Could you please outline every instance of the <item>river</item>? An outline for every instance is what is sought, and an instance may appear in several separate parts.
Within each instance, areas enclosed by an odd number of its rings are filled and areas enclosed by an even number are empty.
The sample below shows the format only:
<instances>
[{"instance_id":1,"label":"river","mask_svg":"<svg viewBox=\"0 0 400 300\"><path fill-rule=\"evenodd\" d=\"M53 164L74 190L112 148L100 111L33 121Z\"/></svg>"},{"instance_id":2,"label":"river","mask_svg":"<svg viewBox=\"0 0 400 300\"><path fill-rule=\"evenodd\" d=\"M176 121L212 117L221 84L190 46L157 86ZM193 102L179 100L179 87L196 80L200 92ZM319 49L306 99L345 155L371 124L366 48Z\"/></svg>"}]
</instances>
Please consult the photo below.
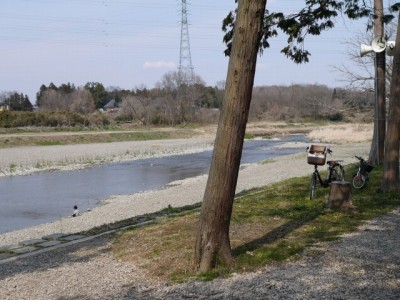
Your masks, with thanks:
<instances>
[{"instance_id":1,"label":"river","mask_svg":"<svg viewBox=\"0 0 400 300\"><path fill-rule=\"evenodd\" d=\"M0 234L19 229L57 220L72 214L74 204L79 207L81 212L96 207L102 200L114 195L124 195L161 188L167 184L174 181L206 174L209 169L212 151L204 151L199 153L129 161L120 163L105 164L78 171L39 172L29 176L14 176L0 178L0 186L1 194L0 203L1 207L0 214ZM303 143L306 142L303 135L290 135L278 140L251 140L245 142L242 155L241 164L247 164L256 163L266 159L278 156L296 153L304 151ZM299 142L299 148L275 148L287 142Z\"/></svg>"}]
</instances>

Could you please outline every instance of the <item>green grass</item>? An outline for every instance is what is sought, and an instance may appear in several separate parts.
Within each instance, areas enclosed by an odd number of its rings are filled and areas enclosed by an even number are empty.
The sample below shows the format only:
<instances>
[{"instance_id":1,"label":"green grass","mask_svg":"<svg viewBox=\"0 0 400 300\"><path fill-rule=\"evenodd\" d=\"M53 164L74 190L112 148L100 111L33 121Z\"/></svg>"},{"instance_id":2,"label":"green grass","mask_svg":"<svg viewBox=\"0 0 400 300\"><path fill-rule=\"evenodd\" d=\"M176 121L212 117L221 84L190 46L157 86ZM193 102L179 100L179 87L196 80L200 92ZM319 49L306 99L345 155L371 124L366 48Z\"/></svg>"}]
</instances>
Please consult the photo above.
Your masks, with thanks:
<instances>
[{"instance_id":1,"label":"green grass","mask_svg":"<svg viewBox=\"0 0 400 300\"><path fill-rule=\"evenodd\" d=\"M254 135L250 133L245 133L244 139L254 139Z\"/></svg>"},{"instance_id":2,"label":"green grass","mask_svg":"<svg viewBox=\"0 0 400 300\"><path fill-rule=\"evenodd\" d=\"M201 280L211 280L218 277L226 277L233 273L255 271L271 263L279 263L300 258L308 251L317 251L315 245L339 239L342 234L354 231L363 221L387 213L400 205L400 193L380 193L379 188L382 171L378 165L370 175L370 180L363 190L352 190L352 202L357 208L356 213L332 212L325 209L329 188L318 187L315 200L309 200L309 176L287 180L262 188L250 190L236 197L234 204L230 227L232 252L236 261L236 266L229 268L219 261L213 271L197 275L192 265L197 224L200 212L191 210L182 215L164 219L160 222L123 232L116 239L113 244L114 253L120 259L142 265L151 275L178 282L183 282L193 278ZM357 165L346 166L347 181L356 171ZM165 211L175 212L173 208L169 208Z\"/></svg>"},{"instance_id":3,"label":"green grass","mask_svg":"<svg viewBox=\"0 0 400 300\"><path fill-rule=\"evenodd\" d=\"M65 144L60 141L54 140L41 140L43 141L38 141L34 143L38 146L49 146L57 145L61 145Z\"/></svg>"}]
</instances>

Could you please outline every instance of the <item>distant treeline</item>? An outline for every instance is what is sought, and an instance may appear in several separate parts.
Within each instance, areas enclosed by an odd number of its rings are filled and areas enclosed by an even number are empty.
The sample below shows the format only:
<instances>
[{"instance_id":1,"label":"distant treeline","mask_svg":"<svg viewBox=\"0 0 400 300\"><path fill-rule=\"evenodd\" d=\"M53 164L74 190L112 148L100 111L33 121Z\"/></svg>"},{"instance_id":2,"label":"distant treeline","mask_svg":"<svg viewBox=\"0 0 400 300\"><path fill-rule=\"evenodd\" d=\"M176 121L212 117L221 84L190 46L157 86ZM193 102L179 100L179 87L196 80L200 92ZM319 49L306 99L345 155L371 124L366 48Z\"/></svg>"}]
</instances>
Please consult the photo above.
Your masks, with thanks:
<instances>
[{"instance_id":1,"label":"distant treeline","mask_svg":"<svg viewBox=\"0 0 400 300\"><path fill-rule=\"evenodd\" d=\"M105 115L99 113L97 114L82 114L74 112L32 112L10 111L0 111L0 127L3 128L32 127L102 127L110 124L109 118Z\"/></svg>"},{"instance_id":2,"label":"distant treeline","mask_svg":"<svg viewBox=\"0 0 400 300\"><path fill-rule=\"evenodd\" d=\"M190 123L216 123L222 106L224 92L222 83L217 87L207 87L199 77L190 84L181 84L177 73L172 72L164 75L163 79L153 89L139 88L133 90L107 89L100 83L90 83L78 88L71 84L63 84L58 87L53 84L47 86L43 85L37 95L37 106L32 113L33 107L26 104L28 100L23 94L11 93L0 95L0 108L3 103L3 110L0 114L0 127L9 127L41 126L52 127L75 126L100 126L124 122L128 122L144 126L172 126ZM330 88L323 84L254 87L249 120L272 120L297 121L309 118L314 119L325 119L333 121L349 120L370 121L373 116L374 96L372 92L339 88Z\"/></svg>"},{"instance_id":3,"label":"distant treeline","mask_svg":"<svg viewBox=\"0 0 400 300\"><path fill-rule=\"evenodd\" d=\"M352 90L341 88L330 88L324 85L311 84L313 85L306 85L274 86L258 87L254 88L251 106L250 118L254 118L276 120L300 120L305 118L320 119L325 119L333 121L338 121L345 120L350 121L356 118L362 118L358 121L367 121L372 120L373 116L374 98L374 93L360 90Z\"/></svg>"}]
</instances>

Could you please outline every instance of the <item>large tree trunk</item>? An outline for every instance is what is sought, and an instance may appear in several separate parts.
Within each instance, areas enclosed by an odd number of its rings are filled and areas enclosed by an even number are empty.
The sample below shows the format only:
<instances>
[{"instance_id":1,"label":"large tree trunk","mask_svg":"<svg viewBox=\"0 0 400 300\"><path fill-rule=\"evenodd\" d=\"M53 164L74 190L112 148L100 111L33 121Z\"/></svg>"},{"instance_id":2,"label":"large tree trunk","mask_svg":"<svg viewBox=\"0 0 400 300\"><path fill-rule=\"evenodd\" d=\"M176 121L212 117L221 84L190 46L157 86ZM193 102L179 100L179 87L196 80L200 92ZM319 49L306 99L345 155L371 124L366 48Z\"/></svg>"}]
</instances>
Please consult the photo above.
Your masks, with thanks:
<instances>
[{"instance_id":1,"label":"large tree trunk","mask_svg":"<svg viewBox=\"0 0 400 300\"><path fill-rule=\"evenodd\" d=\"M398 22L396 41L396 45L394 52L392 75L390 94L388 121L387 131L385 143L385 153L383 177L381 187L384 192L394 191L399 190L399 144L400 106L400 45L399 47L400 39L400 22Z\"/></svg>"},{"instance_id":2,"label":"large tree trunk","mask_svg":"<svg viewBox=\"0 0 400 300\"><path fill-rule=\"evenodd\" d=\"M386 70L386 56L385 51L376 54L375 59L375 103L374 130L370 153L369 158L369 162L374 165L383 163L384 159L384 147L386 128L386 124L385 120L386 114L385 104L386 92L385 80ZM374 21L375 25L374 32L374 37L384 37L383 6L383 0L374 0L374 5L375 17Z\"/></svg>"},{"instance_id":3,"label":"large tree trunk","mask_svg":"<svg viewBox=\"0 0 400 300\"><path fill-rule=\"evenodd\" d=\"M239 0L228 70L223 107L218 126L209 175L203 200L195 249L195 264L199 272L205 272L213 268L218 256L227 264L232 265L234 261L231 251L229 235L229 228L241 157L244 137L253 87L257 56L266 4L266 0Z\"/></svg>"}]
</instances>

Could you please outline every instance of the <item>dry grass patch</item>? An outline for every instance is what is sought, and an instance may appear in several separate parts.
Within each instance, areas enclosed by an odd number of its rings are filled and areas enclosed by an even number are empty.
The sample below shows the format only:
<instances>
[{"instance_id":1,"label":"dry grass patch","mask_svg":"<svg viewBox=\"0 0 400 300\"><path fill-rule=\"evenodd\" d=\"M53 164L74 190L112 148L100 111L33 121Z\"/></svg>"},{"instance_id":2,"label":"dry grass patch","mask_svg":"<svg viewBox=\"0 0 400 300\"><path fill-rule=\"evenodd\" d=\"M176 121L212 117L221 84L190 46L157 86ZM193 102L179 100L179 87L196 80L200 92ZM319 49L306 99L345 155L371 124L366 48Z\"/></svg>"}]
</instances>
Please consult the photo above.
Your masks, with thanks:
<instances>
[{"instance_id":1,"label":"dry grass patch","mask_svg":"<svg viewBox=\"0 0 400 300\"><path fill-rule=\"evenodd\" d=\"M113 251L117 258L140 267L148 274L155 279L179 281L185 280L195 275L193 263L195 239L196 238L199 213L190 213L184 216L165 219L155 224L143 227L139 227L122 233L116 238L113 244ZM285 223L285 219L275 218L264 219L254 219L248 223L232 223L230 229L230 233L231 245L233 249L238 249L243 246L261 238Z\"/></svg>"},{"instance_id":2,"label":"dry grass patch","mask_svg":"<svg viewBox=\"0 0 400 300\"><path fill-rule=\"evenodd\" d=\"M311 131L316 125L312 123L302 123L280 122L274 122L260 121L258 122L249 122L246 127L246 134L253 136L269 136L289 134L298 133L307 133Z\"/></svg>"},{"instance_id":3,"label":"dry grass patch","mask_svg":"<svg viewBox=\"0 0 400 300\"><path fill-rule=\"evenodd\" d=\"M133 229L120 234L113 244L113 250L118 258L139 266L145 270L149 275L166 280L174 276L174 274L186 274L192 271L192 260L194 251L195 235L198 219L198 214L193 213L185 216L165 219L153 225Z\"/></svg>"},{"instance_id":4,"label":"dry grass patch","mask_svg":"<svg viewBox=\"0 0 400 300\"><path fill-rule=\"evenodd\" d=\"M369 141L372 139L373 131L373 124L340 124L334 125L324 126L313 130L308 134L308 138L312 140L318 140L322 142L332 142L341 143L360 142Z\"/></svg>"}]
</instances>

